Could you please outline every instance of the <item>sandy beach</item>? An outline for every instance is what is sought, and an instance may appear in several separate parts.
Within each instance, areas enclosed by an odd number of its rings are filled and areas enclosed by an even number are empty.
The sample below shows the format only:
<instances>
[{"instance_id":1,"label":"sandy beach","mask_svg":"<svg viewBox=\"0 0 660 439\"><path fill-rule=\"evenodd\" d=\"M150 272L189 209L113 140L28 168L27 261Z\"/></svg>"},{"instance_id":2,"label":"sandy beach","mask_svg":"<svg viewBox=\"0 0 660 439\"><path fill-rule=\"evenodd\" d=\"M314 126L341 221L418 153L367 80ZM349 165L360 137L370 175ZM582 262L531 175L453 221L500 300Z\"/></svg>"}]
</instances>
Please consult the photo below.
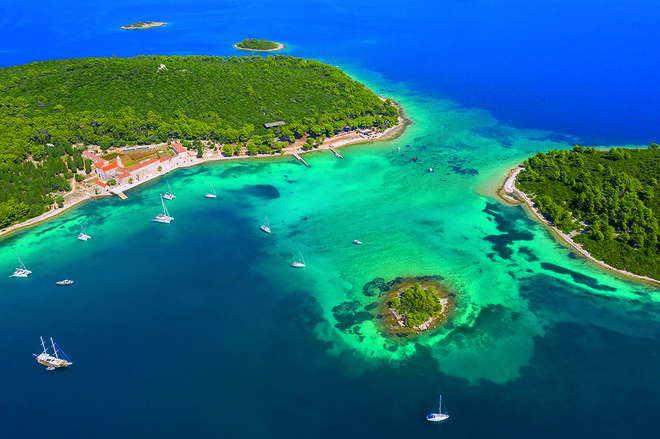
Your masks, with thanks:
<instances>
[{"instance_id":1,"label":"sandy beach","mask_svg":"<svg viewBox=\"0 0 660 439\"><path fill-rule=\"evenodd\" d=\"M538 211L534 206L533 202L527 195L516 188L515 184L517 176L524 168L520 165L510 171L498 193L501 198L509 204L519 204L524 203L526 207L526 211L535 219L542 223L552 230L555 235L560 241L567 245L578 253L599 266L617 274L630 278L652 284L656 286L660 285L660 281L644 276L639 275L623 270L612 267L601 261L596 259L579 244L574 242L570 236L562 232L546 220Z\"/></svg>"},{"instance_id":2,"label":"sandy beach","mask_svg":"<svg viewBox=\"0 0 660 439\"><path fill-rule=\"evenodd\" d=\"M400 135L411 122L403 116L402 108L397 105L400 114L399 119L399 124L371 137L365 137L356 132L343 133L325 140L323 144L316 148L309 150L303 150L303 140L297 141L293 144L283 149L282 154L259 154L255 156L223 156L220 151L206 151L201 159L194 155L182 154L172 158L163 164L160 171L152 173L135 180L130 184L118 185L106 191L98 190L93 187L87 187L72 183L73 190L64 195L63 207L53 209L39 216L0 230L0 237L22 228L31 226L47 220L65 212L75 206L85 201L100 197L123 193L153 179L161 177L176 169L195 166L204 163L223 160L242 160L270 158L277 157L299 155L338 148L348 145L378 141L384 141L393 139Z\"/></svg>"}]
</instances>

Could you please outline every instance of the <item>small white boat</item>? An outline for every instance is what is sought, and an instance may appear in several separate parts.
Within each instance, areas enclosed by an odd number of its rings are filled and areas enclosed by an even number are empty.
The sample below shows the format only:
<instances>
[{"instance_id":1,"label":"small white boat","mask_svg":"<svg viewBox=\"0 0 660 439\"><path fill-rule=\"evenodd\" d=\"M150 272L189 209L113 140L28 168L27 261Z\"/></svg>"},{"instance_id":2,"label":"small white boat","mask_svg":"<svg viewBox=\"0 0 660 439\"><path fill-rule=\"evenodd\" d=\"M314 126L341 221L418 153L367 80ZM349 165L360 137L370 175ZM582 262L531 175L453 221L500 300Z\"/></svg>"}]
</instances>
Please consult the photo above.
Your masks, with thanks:
<instances>
[{"instance_id":1,"label":"small white boat","mask_svg":"<svg viewBox=\"0 0 660 439\"><path fill-rule=\"evenodd\" d=\"M67 367L73 364L72 362L53 340L52 337L50 338L52 345L53 355L49 354L42 337L40 337L43 351L40 355L33 354L37 359L40 364L47 366L47 370L53 370L57 368ZM60 357L60 353L62 356L63 358Z\"/></svg>"},{"instance_id":2,"label":"small white boat","mask_svg":"<svg viewBox=\"0 0 660 439\"><path fill-rule=\"evenodd\" d=\"M175 199L177 197L172 193L168 180L167 184L168 186L168 190L163 196L164 199L171 200Z\"/></svg>"},{"instance_id":3,"label":"small white boat","mask_svg":"<svg viewBox=\"0 0 660 439\"><path fill-rule=\"evenodd\" d=\"M301 268L306 266L304 262L304 260L300 251L299 252L299 259L298 261L294 261L291 265L293 267Z\"/></svg>"},{"instance_id":4,"label":"small white boat","mask_svg":"<svg viewBox=\"0 0 660 439\"><path fill-rule=\"evenodd\" d=\"M20 267L15 269L15 272L9 277L12 277L27 278L32 272L26 268L26 267L18 255L16 255L20 265Z\"/></svg>"},{"instance_id":5,"label":"small white boat","mask_svg":"<svg viewBox=\"0 0 660 439\"><path fill-rule=\"evenodd\" d=\"M448 419L449 415L447 411L443 412L442 409L442 395L440 395L438 413L431 413L426 416L426 421L437 422L444 421Z\"/></svg>"},{"instance_id":6,"label":"small white boat","mask_svg":"<svg viewBox=\"0 0 660 439\"><path fill-rule=\"evenodd\" d=\"M65 279L66 280L57 281L56 284L61 286L64 285L69 285L75 282L73 280Z\"/></svg>"},{"instance_id":7,"label":"small white boat","mask_svg":"<svg viewBox=\"0 0 660 439\"><path fill-rule=\"evenodd\" d=\"M362 245L362 242L358 240L353 240L352 243L356 245Z\"/></svg>"},{"instance_id":8,"label":"small white boat","mask_svg":"<svg viewBox=\"0 0 660 439\"><path fill-rule=\"evenodd\" d=\"M91 236L87 234L84 228L81 223L80 228L81 228L81 232L78 236L78 239L84 241L86 241L91 238Z\"/></svg>"},{"instance_id":9,"label":"small white boat","mask_svg":"<svg viewBox=\"0 0 660 439\"><path fill-rule=\"evenodd\" d=\"M163 209L163 213L162 214L158 214L156 217L151 220L155 222L156 222L169 224L174 218L170 216L168 211L165 205L164 200L162 195L160 195Z\"/></svg>"},{"instance_id":10,"label":"small white boat","mask_svg":"<svg viewBox=\"0 0 660 439\"><path fill-rule=\"evenodd\" d=\"M211 192L206 193L204 196L207 198L217 198L217 195L215 190L212 184L212 183L210 184Z\"/></svg>"},{"instance_id":11,"label":"small white boat","mask_svg":"<svg viewBox=\"0 0 660 439\"><path fill-rule=\"evenodd\" d=\"M270 234L271 232L267 215L266 216L266 223L261 225L260 228L263 231Z\"/></svg>"}]
</instances>

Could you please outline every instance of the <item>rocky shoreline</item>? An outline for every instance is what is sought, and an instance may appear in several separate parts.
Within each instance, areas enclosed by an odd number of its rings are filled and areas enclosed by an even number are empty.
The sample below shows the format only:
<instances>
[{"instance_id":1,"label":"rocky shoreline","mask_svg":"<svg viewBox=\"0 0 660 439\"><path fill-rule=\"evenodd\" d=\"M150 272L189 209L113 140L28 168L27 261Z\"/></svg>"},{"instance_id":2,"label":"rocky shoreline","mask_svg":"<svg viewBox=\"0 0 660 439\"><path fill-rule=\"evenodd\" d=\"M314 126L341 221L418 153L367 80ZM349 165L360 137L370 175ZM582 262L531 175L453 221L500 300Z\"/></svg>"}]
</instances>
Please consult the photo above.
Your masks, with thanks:
<instances>
[{"instance_id":1,"label":"rocky shoreline","mask_svg":"<svg viewBox=\"0 0 660 439\"><path fill-rule=\"evenodd\" d=\"M380 305L376 309L376 318L383 334L390 337L407 338L415 337L433 330L445 325L451 318L456 308L456 295L447 284L440 281L441 277L435 276L427 276L423 277L418 277L399 279L392 286L388 292L382 296ZM431 286L435 287L438 291L439 299L442 308L438 316L433 316L423 323L417 326L408 327L405 322L405 317L397 313L389 304L396 297L400 297L403 291L413 286L417 282L425 289Z\"/></svg>"},{"instance_id":2,"label":"rocky shoreline","mask_svg":"<svg viewBox=\"0 0 660 439\"><path fill-rule=\"evenodd\" d=\"M274 42L278 45L276 48L272 49L256 49L244 48L240 47L235 44L232 46L236 49L245 51L256 52L272 52L282 50L287 47L286 46L285 44Z\"/></svg>"},{"instance_id":3,"label":"rocky shoreline","mask_svg":"<svg viewBox=\"0 0 660 439\"><path fill-rule=\"evenodd\" d=\"M538 212L529 196L516 188L515 184L517 176L524 168L520 164L517 168L511 169L498 194L501 198L509 204L524 204L528 213L535 219L547 226L562 242L570 247L578 253L599 266L624 277L652 284L656 286L660 285L660 281L644 276L639 275L607 265L606 263L595 258L579 244L574 242L570 236L562 232L545 219L545 217Z\"/></svg>"},{"instance_id":4,"label":"rocky shoreline","mask_svg":"<svg viewBox=\"0 0 660 439\"><path fill-rule=\"evenodd\" d=\"M164 26L168 24L169 23L163 22L154 22L148 21L150 22L140 22L132 23L128 25L121 26L121 29L134 30L147 29L151 28Z\"/></svg>"}]
</instances>

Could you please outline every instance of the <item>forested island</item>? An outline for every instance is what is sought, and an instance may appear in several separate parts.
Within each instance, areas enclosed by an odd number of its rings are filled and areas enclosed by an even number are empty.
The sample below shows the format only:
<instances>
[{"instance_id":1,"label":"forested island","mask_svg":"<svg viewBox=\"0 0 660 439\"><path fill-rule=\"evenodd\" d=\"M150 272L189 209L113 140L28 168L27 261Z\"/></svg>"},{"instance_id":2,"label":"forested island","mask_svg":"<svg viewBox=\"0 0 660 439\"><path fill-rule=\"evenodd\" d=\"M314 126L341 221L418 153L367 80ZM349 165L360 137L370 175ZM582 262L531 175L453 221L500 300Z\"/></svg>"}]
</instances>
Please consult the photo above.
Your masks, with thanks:
<instances>
[{"instance_id":1,"label":"forested island","mask_svg":"<svg viewBox=\"0 0 660 439\"><path fill-rule=\"evenodd\" d=\"M381 307L378 312L378 317L386 333L403 337L409 337L434 328L448 319L450 312L455 306L454 299L455 295L449 291L447 287L429 277L419 278L402 279L394 285L387 293Z\"/></svg>"},{"instance_id":2,"label":"forested island","mask_svg":"<svg viewBox=\"0 0 660 439\"><path fill-rule=\"evenodd\" d=\"M165 22L154 22L150 21L144 22L139 21L126 25L120 27L123 29L133 30L138 29L148 29L150 28L163 26L168 24Z\"/></svg>"},{"instance_id":3,"label":"forested island","mask_svg":"<svg viewBox=\"0 0 660 439\"><path fill-rule=\"evenodd\" d=\"M38 216L62 201L62 194L93 172L91 160L81 154L89 149L98 150L109 161L108 153L119 147L170 143L176 139L185 147L198 150L198 158L206 150L215 150L229 156L280 153L285 146L297 142L305 148L318 147L327 137L357 129L384 130L399 123L398 110L389 99L382 99L339 69L317 61L279 55L275 56L218 57L206 56L141 56L133 58L92 58L45 61L0 69L0 228Z\"/></svg>"},{"instance_id":4,"label":"forested island","mask_svg":"<svg viewBox=\"0 0 660 439\"><path fill-rule=\"evenodd\" d=\"M268 41L265 39L247 38L237 43L233 46L238 49L254 51L273 51L280 50L284 48L284 44Z\"/></svg>"},{"instance_id":5,"label":"forested island","mask_svg":"<svg viewBox=\"0 0 660 439\"><path fill-rule=\"evenodd\" d=\"M644 149L631 149L613 148L607 151L577 145L571 150L551 150L547 154L539 153L522 163L525 168L517 175L516 186L534 205L550 224L568 236L575 244L579 245L594 258L611 267L638 275L660 280L660 246L658 239L660 232L660 190L658 183L660 172L660 148L654 143Z\"/></svg>"}]
</instances>

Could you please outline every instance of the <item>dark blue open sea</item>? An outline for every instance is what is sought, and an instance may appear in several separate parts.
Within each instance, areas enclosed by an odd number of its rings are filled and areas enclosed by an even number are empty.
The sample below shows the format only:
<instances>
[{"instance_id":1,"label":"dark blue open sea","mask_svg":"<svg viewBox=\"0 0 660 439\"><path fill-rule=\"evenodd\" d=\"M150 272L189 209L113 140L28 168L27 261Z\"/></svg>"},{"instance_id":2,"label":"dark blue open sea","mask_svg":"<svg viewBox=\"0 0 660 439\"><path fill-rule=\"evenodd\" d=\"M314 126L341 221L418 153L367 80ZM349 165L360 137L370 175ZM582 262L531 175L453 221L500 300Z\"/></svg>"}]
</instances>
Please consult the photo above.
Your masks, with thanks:
<instances>
[{"instance_id":1,"label":"dark blue open sea","mask_svg":"<svg viewBox=\"0 0 660 439\"><path fill-rule=\"evenodd\" d=\"M179 170L127 192L128 200L109 198L90 201L51 220L0 238L0 415L1 438L74 438L633 438L656 437L660 427L660 293L656 287L617 277L576 256L520 208L503 206L493 195L509 169L538 151L574 146L642 146L659 141L660 55L657 40L660 6L656 0L539 0L333 1L141 0L35 2L0 4L0 67L56 58L144 55L241 55L230 46L248 36L286 43L284 53L334 64L377 92L400 103L414 123L396 140L342 148L343 161L324 151L308 154L309 169L288 158L215 163ZM456 313L443 328L409 343L383 337L372 314L383 280L420 275L441 276L457 293ZM66 370L46 371L31 355L40 351L39 336L54 337L75 364ZM175 221L168 225L152 223L168 179L177 199L167 203ZM438 426L423 420L441 395L452 417ZM147 20L168 22L168 26L142 31L123 31L120 25ZM17 253L33 273L29 279L10 278ZM86 242L76 240L81 222L93 238ZM271 236L258 231L265 215L271 220ZM297 270L289 265L302 252L307 266ZM211 182L219 193L214 201L203 197ZM75 279L70 287L55 287L55 280Z\"/></svg>"}]
</instances>

